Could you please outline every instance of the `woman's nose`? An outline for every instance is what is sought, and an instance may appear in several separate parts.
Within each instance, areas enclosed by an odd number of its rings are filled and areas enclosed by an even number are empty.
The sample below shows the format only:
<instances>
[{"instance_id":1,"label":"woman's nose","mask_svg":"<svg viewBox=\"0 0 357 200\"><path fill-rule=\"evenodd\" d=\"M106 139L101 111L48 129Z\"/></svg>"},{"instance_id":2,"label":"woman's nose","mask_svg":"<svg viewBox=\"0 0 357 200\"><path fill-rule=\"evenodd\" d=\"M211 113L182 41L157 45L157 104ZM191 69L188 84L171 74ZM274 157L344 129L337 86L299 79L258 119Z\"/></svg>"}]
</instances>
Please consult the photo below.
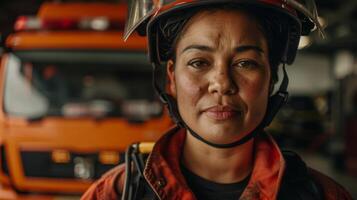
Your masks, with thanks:
<instances>
[{"instance_id":1,"label":"woman's nose","mask_svg":"<svg viewBox=\"0 0 357 200\"><path fill-rule=\"evenodd\" d=\"M229 68L231 67L221 67L213 71L211 80L209 85L208 90L211 93L217 93L221 95L231 95L237 93L238 89L238 88Z\"/></svg>"}]
</instances>

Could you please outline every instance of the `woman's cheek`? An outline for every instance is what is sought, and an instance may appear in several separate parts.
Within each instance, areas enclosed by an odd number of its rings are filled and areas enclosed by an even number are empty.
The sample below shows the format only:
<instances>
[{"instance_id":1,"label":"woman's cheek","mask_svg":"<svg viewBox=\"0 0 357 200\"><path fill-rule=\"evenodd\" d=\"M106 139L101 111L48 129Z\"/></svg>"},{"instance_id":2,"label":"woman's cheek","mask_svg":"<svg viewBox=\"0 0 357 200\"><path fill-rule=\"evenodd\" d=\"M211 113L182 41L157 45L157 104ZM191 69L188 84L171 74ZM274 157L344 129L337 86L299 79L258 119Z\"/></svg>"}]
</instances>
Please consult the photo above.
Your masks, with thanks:
<instances>
[{"instance_id":1,"label":"woman's cheek","mask_svg":"<svg viewBox=\"0 0 357 200\"><path fill-rule=\"evenodd\" d=\"M239 80L239 91L242 96L242 98L251 101L257 100L261 99L266 100L267 96L269 92L269 74L261 73L257 73L249 76L242 76Z\"/></svg>"},{"instance_id":2,"label":"woman's cheek","mask_svg":"<svg viewBox=\"0 0 357 200\"><path fill-rule=\"evenodd\" d=\"M190 103L191 106L195 106L197 102L199 99L201 92L202 94L202 89L199 82L199 78L196 77L191 75L184 75L180 77L176 77L178 78L177 80L178 86L177 84L178 94L178 98L182 98L182 100L186 101L190 101L187 103Z\"/></svg>"}]
</instances>

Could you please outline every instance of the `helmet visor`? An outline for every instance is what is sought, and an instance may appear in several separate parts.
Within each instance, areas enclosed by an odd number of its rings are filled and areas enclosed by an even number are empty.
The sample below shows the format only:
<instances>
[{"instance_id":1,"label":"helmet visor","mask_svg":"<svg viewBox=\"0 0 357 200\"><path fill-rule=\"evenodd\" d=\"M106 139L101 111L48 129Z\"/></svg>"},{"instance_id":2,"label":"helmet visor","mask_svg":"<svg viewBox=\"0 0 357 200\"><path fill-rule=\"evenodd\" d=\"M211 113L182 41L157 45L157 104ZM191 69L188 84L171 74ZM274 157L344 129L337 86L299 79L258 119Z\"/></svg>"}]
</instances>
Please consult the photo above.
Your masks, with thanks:
<instances>
[{"instance_id":1,"label":"helmet visor","mask_svg":"<svg viewBox=\"0 0 357 200\"><path fill-rule=\"evenodd\" d=\"M124 40L126 40L137 28L139 26L147 19L151 16L158 6L159 1L157 0L129 0L128 3L128 11L127 18L125 26L124 35Z\"/></svg>"},{"instance_id":2,"label":"helmet visor","mask_svg":"<svg viewBox=\"0 0 357 200\"><path fill-rule=\"evenodd\" d=\"M315 26L315 27L323 38L325 35L323 28L318 19L318 14L315 2L314 0L299 0L301 1L293 0L286 0L286 3L292 7L299 12L306 16Z\"/></svg>"},{"instance_id":3,"label":"helmet visor","mask_svg":"<svg viewBox=\"0 0 357 200\"><path fill-rule=\"evenodd\" d=\"M154 12L162 6L169 4L176 1L177 0L128 0L128 12L125 26L124 35L124 40L127 40L128 37L142 24L154 14Z\"/></svg>"}]
</instances>

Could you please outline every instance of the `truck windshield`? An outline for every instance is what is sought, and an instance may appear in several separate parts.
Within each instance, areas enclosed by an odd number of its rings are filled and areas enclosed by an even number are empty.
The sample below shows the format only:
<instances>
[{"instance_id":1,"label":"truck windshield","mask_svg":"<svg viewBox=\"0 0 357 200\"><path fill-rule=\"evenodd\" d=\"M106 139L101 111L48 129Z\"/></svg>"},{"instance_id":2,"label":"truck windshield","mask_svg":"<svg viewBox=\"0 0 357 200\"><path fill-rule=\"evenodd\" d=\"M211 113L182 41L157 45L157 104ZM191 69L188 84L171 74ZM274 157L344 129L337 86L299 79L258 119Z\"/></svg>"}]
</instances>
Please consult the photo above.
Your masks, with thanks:
<instances>
[{"instance_id":1,"label":"truck windshield","mask_svg":"<svg viewBox=\"0 0 357 200\"><path fill-rule=\"evenodd\" d=\"M6 68L4 104L5 111L9 116L24 117L30 119L48 116L81 117L108 117L106 116L133 118L133 119L144 120L155 116L159 116L162 112L162 107L155 97L151 82L151 69L144 52L140 53L136 52L86 52L80 51L76 52L62 51L24 51L10 54Z\"/></svg>"}]
</instances>

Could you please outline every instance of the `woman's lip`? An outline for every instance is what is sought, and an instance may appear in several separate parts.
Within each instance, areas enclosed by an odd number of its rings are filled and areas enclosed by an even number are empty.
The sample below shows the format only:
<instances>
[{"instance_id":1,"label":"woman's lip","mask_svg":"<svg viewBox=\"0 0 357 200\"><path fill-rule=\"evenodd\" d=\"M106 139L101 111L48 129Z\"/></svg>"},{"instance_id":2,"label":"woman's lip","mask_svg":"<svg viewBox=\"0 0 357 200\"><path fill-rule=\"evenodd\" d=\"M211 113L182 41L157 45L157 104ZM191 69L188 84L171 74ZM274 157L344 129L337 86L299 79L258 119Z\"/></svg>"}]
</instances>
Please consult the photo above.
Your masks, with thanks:
<instances>
[{"instance_id":1,"label":"woman's lip","mask_svg":"<svg viewBox=\"0 0 357 200\"><path fill-rule=\"evenodd\" d=\"M204 112L208 117L213 119L216 120L226 120L234 117L241 114L241 111L240 111L236 109L231 106L223 106L219 105L217 106L213 106L208 108L204 110Z\"/></svg>"},{"instance_id":2,"label":"woman's lip","mask_svg":"<svg viewBox=\"0 0 357 200\"><path fill-rule=\"evenodd\" d=\"M204 112L236 112L239 110L234 107L229 105L215 105L217 106L212 106L205 109L204 108Z\"/></svg>"},{"instance_id":3,"label":"woman's lip","mask_svg":"<svg viewBox=\"0 0 357 200\"><path fill-rule=\"evenodd\" d=\"M208 117L213 119L216 120L227 120L232 118L240 114L240 112L236 111L208 111L204 112Z\"/></svg>"}]
</instances>

